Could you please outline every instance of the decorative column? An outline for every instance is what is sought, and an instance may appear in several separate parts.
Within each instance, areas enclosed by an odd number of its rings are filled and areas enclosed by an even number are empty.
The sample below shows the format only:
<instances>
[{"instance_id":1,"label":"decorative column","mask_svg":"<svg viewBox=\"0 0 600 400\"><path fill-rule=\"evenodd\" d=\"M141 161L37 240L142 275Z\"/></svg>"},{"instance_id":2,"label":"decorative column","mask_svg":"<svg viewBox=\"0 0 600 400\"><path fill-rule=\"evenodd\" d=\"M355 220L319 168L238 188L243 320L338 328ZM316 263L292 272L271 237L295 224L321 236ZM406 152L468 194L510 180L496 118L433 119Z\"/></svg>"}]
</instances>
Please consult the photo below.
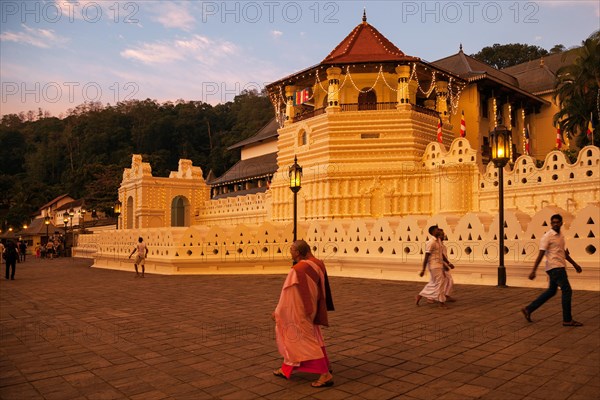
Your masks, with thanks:
<instances>
[{"instance_id":1,"label":"decorative column","mask_svg":"<svg viewBox=\"0 0 600 400\"><path fill-rule=\"evenodd\" d=\"M327 69L327 77L329 85L328 88L327 100L327 104L326 113L332 113L341 111L339 91L340 77L342 72L341 68L336 67L332 67Z\"/></svg>"},{"instance_id":2,"label":"decorative column","mask_svg":"<svg viewBox=\"0 0 600 400\"><path fill-rule=\"evenodd\" d=\"M294 99L295 90L295 86L285 86L286 100L286 111L285 126L286 126L292 123L295 116Z\"/></svg>"},{"instance_id":3,"label":"decorative column","mask_svg":"<svg viewBox=\"0 0 600 400\"><path fill-rule=\"evenodd\" d=\"M410 91L408 82L410 77L410 65L402 65L395 68L396 73L398 76L397 99L397 109L410 109Z\"/></svg>"},{"instance_id":4,"label":"decorative column","mask_svg":"<svg viewBox=\"0 0 600 400\"><path fill-rule=\"evenodd\" d=\"M448 82L444 81L436 81L436 111L439 113L442 120L445 123L449 122L448 106L447 102L448 94Z\"/></svg>"}]
</instances>

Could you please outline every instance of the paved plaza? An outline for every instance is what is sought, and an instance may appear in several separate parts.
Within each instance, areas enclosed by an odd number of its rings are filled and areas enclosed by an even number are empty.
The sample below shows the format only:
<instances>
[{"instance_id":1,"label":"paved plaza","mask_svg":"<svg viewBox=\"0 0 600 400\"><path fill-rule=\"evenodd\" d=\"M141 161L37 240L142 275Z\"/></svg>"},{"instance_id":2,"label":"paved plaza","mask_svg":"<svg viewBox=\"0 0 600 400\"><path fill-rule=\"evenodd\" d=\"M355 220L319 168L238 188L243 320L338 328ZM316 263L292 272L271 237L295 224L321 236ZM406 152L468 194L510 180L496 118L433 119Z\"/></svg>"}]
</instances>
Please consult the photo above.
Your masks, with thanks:
<instances>
[{"instance_id":1,"label":"paved plaza","mask_svg":"<svg viewBox=\"0 0 600 400\"><path fill-rule=\"evenodd\" d=\"M317 390L309 385L314 376L298 373L289 381L271 375L281 362L274 340L274 327L270 316L276 305L284 277L272 275L234 276L168 276L148 275L143 279L134 279L134 273L90 268L91 259L30 260L17 265L16 281L0 281L0 399L8 399L313 399L552 399L587 399L600 398L600 293L574 289L573 305L574 317L586 325L580 328L562 328L560 294L532 315L535 323L527 323L518 310L539 294L541 289L457 285L455 293L458 301L445 310L429 304L414 306L414 297L423 283L331 277L336 311L330 314L331 327L324 330L329 354L333 365L335 386Z\"/></svg>"}]
</instances>

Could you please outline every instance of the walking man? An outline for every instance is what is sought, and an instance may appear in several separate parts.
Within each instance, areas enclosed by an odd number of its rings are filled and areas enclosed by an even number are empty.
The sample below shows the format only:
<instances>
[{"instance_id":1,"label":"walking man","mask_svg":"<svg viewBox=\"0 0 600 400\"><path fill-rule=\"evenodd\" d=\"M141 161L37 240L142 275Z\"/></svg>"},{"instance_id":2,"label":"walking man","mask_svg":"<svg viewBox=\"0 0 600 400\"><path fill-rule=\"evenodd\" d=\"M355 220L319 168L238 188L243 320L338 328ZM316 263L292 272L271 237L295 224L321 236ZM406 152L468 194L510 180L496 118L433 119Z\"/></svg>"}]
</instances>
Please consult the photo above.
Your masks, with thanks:
<instances>
[{"instance_id":1,"label":"walking man","mask_svg":"<svg viewBox=\"0 0 600 400\"><path fill-rule=\"evenodd\" d=\"M430 281L416 297L415 305L419 305L420 300L424 297L431 302L438 301L441 307L445 309L446 295L446 291L448 283L448 279L444 273L444 264L442 246L441 242L438 237L439 233L439 229L437 225L433 225L429 229L430 238L426 245L426 250L422 269L418 276L423 276L428 266L431 277Z\"/></svg>"},{"instance_id":2,"label":"walking man","mask_svg":"<svg viewBox=\"0 0 600 400\"><path fill-rule=\"evenodd\" d=\"M572 290L568 278L566 270L566 261L570 262L578 273L582 273L582 269L570 256L568 250L565 250L565 240L564 236L560 231L563 224L563 220L561 214L556 214L551 217L551 230L546 233L541 239L540 244L540 250L532 271L529 276L530 281L536 278L536 271L543 257L546 256L546 272L549 277L549 285L548 289L529 305L521 309L522 313L529 322L532 322L531 318L531 314L548 300L556 294L558 286L562 292L562 302L563 326L578 327L584 325L572 319L571 310L571 306Z\"/></svg>"},{"instance_id":3,"label":"walking man","mask_svg":"<svg viewBox=\"0 0 600 400\"><path fill-rule=\"evenodd\" d=\"M15 278L16 263L19 258L17 245L11 240L9 239L6 243L4 251L4 255L6 266L6 272L5 277L8 281L8 279L14 280Z\"/></svg>"},{"instance_id":4,"label":"walking man","mask_svg":"<svg viewBox=\"0 0 600 400\"><path fill-rule=\"evenodd\" d=\"M147 256L148 250L146 245L143 241L143 237L139 237L138 243L129 256L129 260L137 251L137 255L134 263L136 275L136 279L138 277L144 278L145 268L145 260ZM139 274L138 269L138 265L141 265L142 269L141 275Z\"/></svg>"}]
</instances>

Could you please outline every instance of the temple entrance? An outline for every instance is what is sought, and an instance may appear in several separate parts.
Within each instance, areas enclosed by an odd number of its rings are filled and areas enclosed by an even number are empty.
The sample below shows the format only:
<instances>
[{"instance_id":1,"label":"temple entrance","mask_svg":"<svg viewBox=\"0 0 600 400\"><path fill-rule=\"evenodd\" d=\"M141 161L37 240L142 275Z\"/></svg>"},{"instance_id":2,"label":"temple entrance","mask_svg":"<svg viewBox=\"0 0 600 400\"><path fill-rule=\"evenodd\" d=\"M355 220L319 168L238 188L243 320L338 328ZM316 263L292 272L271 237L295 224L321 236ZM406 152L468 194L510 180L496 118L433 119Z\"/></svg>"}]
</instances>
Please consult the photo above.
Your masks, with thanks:
<instances>
[{"instance_id":1,"label":"temple entrance","mask_svg":"<svg viewBox=\"0 0 600 400\"><path fill-rule=\"evenodd\" d=\"M175 227L179 227L190 226L190 221L189 210L190 206L189 201L186 197L182 196L178 196L173 199L171 206L171 226Z\"/></svg>"}]
</instances>

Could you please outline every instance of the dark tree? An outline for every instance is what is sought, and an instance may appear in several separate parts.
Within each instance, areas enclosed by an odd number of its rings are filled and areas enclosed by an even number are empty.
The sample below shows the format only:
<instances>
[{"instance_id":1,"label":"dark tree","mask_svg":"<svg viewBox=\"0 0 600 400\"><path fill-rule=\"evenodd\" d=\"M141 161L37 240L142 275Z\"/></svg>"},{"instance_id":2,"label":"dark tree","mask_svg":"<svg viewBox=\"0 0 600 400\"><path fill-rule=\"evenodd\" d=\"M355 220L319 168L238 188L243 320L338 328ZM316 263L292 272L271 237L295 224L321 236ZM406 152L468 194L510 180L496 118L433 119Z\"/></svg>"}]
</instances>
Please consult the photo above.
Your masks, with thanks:
<instances>
[{"instance_id":1,"label":"dark tree","mask_svg":"<svg viewBox=\"0 0 600 400\"><path fill-rule=\"evenodd\" d=\"M517 44L505 44L507 45L496 44L485 47L477 53L472 55L474 58L484 62L498 69L506 68L515 65L535 59L549 54L548 51L538 46L529 45L516 43Z\"/></svg>"}]
</instances>

